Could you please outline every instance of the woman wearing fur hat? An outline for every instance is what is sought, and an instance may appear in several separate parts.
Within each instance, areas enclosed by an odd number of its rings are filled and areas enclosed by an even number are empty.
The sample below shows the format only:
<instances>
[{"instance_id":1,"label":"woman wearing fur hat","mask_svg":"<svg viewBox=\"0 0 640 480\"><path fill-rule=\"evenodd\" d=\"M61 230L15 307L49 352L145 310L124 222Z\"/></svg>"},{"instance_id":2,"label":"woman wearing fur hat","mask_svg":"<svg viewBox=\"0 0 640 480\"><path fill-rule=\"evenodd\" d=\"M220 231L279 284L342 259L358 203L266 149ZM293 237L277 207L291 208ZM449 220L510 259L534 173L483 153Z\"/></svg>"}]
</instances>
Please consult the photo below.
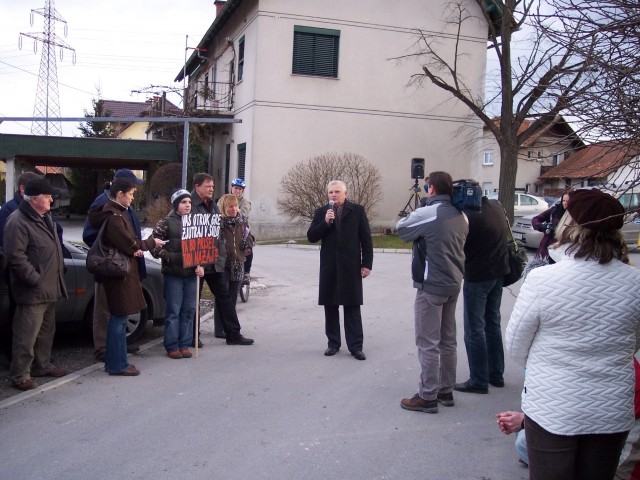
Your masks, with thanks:
<instances>
[{"instance_id":1,"label":"woman wearing fur hat","mask_svg":"<svg viewBox=\"0 0 640 480\"><path fill-rule=\"evenodd\" d=\"M182 260L182 216L191 214L191 197L189 191L181 189L174 192L171 197L172 210L165 218L159 221L153 231L153 237L168 241L162 249L155 249L150 252L153 256L162 260L162 272L164 276L164 295L166 306L164 325L164 346L169 357L173 359L188 358L192 356L188 346L193 342L193 322L196 306L196 275L201 277L205 274L203 267L194 267L184 268Z\"/></svg>"},{"instance_id":2,"label":"woman wearing fur hat","mask_svg":"<svg viewBox=\"0 0 640 480\"><path fill-rule=\"evenodd\" d=\"M558 241L548 252L557 263L531 271L522 286L506 331L506 346L513 358L526 367L522 404L531 479L599 479L612 479L628 432L634 423L634 355L637 329L640 325L640 299L634 286L640 285L640 270L627 264L627 250L620 229L623 225L624 208L612 195L594 190L576 190L569 199L567 210L557 229Z\"/></svg>"}]
</instances>

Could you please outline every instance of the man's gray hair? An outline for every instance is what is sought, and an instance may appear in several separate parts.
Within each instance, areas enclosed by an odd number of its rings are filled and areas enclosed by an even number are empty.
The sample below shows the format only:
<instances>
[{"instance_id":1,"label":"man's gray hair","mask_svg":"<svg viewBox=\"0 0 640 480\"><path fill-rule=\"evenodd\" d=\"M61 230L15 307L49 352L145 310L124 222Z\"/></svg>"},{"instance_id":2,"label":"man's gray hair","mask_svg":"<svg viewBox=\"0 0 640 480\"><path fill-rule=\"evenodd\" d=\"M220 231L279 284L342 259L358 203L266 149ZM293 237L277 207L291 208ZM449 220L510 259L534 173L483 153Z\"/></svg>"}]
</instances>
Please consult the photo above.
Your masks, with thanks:
<instances>
[{"instance_id":1,"label":"man's gray hair","mask_svg":"<svg viewBox=\"0 0 640 480\"><path fill-rule=\"evenodd\" d=\"M344 189L346 192L347 188L346 184L344 181L340 180L330 180L327 185L327 189L332 185L341 185Z\"/></svg>"}]
</instances>

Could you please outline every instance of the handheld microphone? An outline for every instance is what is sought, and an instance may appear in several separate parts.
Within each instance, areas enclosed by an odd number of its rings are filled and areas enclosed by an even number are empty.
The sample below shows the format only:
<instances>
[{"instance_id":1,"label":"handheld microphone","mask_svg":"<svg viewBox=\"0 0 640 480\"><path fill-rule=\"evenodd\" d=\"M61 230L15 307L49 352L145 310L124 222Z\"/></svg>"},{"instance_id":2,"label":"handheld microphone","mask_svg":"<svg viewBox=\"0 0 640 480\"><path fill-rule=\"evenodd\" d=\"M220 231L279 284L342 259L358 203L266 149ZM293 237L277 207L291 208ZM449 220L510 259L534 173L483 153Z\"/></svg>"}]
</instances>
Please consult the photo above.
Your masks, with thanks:
<instances>
[{"instance_id":1,"label":"handheld microphone","mask_svg":"<svg viewBox=\"0 0 640 480\"><path fill-rule=\"evenodd\" d=\"M329 200L328 204L329 206L329 208L333 209L334 203L334 201L333 200ZM330 219L329 223L331 226L334 222L334 219Z\"/></svg>"}]
</instances>

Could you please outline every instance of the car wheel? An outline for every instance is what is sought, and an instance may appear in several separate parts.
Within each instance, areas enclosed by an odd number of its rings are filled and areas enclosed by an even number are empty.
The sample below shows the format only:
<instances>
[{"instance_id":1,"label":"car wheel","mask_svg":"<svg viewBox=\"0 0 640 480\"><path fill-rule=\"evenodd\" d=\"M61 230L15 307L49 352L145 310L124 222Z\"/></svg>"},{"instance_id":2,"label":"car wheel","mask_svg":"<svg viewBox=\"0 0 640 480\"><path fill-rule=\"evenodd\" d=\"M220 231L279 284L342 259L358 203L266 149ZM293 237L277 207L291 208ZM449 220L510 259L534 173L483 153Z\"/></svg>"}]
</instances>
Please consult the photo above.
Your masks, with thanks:
<instances>
[{"instance_id":1,"label":"car wheel","mask_svg":"<svg viewBox=\"0 0 640 480\"><path fill-rule=\"evenodd\" d=\"M126 322L126 333L127 343L135 342L141 335L148 321L148 313L146 309L138 313L139 314L130 315Z\"/></svg>"}]
</instances>

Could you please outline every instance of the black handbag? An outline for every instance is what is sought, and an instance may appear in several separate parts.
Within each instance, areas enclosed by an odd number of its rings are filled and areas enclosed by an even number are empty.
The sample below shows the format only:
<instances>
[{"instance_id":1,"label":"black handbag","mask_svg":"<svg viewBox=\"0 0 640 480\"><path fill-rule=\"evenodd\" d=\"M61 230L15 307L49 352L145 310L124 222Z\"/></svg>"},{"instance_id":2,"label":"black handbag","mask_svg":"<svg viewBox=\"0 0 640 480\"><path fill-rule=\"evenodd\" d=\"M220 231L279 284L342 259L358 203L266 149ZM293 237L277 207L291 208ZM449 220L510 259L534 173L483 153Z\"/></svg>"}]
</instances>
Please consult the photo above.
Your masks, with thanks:
<instances>
[{"instance_id":1,"label":"black handbag","mask_svg":"<svg viewBox=\"0 0 640 480\"><path fill-rule=\"evenodd\" d=\"M103 244L102 237L107 221L105 220L102 225L95 241L89 250L86 259L86 265L87 269L90 273L104 277L117 278L124 278L130 273L130 261L128 257L115 248L106 248Z\"/></svg>"},{"instance_id":2,"label":"black handbag","mask_svg":"<svg viewBox=\"0 0 640 480\"><path fill-rule=\"evenodd\" d=\"M510 271L503 278L503 287L509 286L517 282L522 276L528 261L528 258L524 248L519 247L512 234L508 219L505 214L505 219L507 223L509 233L509 237L507 243L508 260Z\"/></svg>"},{"instance_id":3,"label":"black handbag","mask_svg":"<svg viewBox=\"0 0 640 480\"><path fill-rule=\"evenodd\" d=\"M511 286L521 278L528 260L527 255L524 249L519 247L516 241L512 237L507 243L507 249L509 258L508 260L510 272L503 277L503 287Z\"/></svg>"}]
</instances>

